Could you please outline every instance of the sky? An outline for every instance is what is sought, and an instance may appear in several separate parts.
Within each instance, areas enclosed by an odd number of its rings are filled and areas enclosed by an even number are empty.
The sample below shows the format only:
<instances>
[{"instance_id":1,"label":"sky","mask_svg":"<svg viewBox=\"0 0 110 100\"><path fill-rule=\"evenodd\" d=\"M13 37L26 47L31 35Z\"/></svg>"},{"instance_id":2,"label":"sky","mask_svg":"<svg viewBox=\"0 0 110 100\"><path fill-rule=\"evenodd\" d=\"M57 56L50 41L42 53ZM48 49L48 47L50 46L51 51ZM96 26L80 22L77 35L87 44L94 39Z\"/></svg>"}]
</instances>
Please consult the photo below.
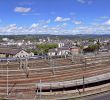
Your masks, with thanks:
<instances>
[{"instance_id":1,"label":"sky","mask_svg":"<svg viewBox=\"0 0 110 100\"><path fill-rule=\"evenodd\" d=\"M47 34L68 35L73 34L71 35L78 34L110 34L110 0L0 0L0 35L4 34L5 35L27 34Z\"/></svg>"}]
</instances>

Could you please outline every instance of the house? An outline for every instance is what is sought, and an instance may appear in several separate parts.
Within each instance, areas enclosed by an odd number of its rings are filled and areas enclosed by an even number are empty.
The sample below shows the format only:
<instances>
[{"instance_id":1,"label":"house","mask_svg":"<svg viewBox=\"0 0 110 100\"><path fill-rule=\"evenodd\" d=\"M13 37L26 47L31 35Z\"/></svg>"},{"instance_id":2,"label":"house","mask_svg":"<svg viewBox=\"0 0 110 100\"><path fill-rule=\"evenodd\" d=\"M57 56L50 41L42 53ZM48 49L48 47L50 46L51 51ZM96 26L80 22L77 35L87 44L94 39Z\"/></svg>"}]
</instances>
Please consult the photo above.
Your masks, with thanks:
<instances>
[{"instance_id":1,"label":"house","mask_svg":"<svg viewBox=\"0 0 110 100\"><path fill-rule=\"evenodd\" d=\"M48 56L63 56L71 54L70 53L70 49L66 47L62 47L60 48L50 49L48 53Z\"/></svg>"},{"instance_id":2,"label":"house","mask_svg":"<svg viewBox=\"0 0 110 100\"><path fill-rule=\"evenodd\" d=\"M58 48L57 51L57 55L60 56L69 55L70 53L70 49L66 47L61 47L63 48Z\"/></svg>"},{"instance_id":3,"label":"house","mask_svg":"<svg viewBox=\"0 0 110 100\"><path fill-rule=\"evenodd\" d=\"M0 58L8 58L13 57L17 58L26 57L34 56L35 55L31 52L29 53L21 49L20 49L15 48L17 49L13 48L6 47L8 48L0 48Z\"/></svg>"},{"instance_id":4,"label":"house","mask_svg":"<svg viewBox=\"0 0 110 100\"><path fill-rule=\"evenodd\" d=\"M80 53L80 48L75 46L72 46L70 49L71 54L76 55Z\"/></svg>"},{"instance_id":5,"label":"house","mask_svg":"<svg viewBox=\"0 0 110 100\"><path fill-rule=\"evenodd\" d=\"M58 47L60 48L64 46L65 44L60 42L59 44L58 42Z\"/></svg>"},{"instance_id":6,"label":"house","mask_svg":"<svg viewBox=\"0 0 110 100\"><path fill-rule=\"evenodd\" d=\"M53 56L57 55L57 49L50 49L48 52L48 56Z\"/></svg>"},{"instance_id":7,"label":"house","mask_svg":"<svg viewBox=\"0 0 110 100\"><path fill-rule=\"evenodd\" d=\"M34 53L30 52L29 53L23 50L20 50L20 51L16 53L13 57L18 58L26 57L30 57L34 56Z\"/></svg>"}]
</instances>

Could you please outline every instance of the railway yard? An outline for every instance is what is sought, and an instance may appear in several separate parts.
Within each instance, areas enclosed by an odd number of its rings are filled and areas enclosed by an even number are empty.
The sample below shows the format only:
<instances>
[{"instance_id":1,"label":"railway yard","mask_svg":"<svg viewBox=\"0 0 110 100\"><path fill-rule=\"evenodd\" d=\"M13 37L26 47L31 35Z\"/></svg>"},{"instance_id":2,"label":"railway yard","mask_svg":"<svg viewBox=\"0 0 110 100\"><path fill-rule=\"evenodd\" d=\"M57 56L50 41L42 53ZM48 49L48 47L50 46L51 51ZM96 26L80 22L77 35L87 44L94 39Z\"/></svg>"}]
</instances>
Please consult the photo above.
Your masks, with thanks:
<instances>
[{"instance_id":1,"label":"railway yard","mask_svg":"<svg viewBox=\"0 0 110 100\"><path fill-rule=\"evenodd\" d=\"M107 78L108 75L110 75L110 56L108 53L107 55L103 55L85 56L84 55L78 56L73 57L62 58L64 57L58 58L38 59L31 60L27 59L21 60L23 59L19 59L16 61L1 61L0 64L0 97L2 98L6 98L12 100L28 100L26 99L33 100L40 100L44 99L51 100L65 98L65 97L70 98L75 96L73 95L81 95L90 91L100 89L105 87L110 87L110 77ZM99 90L97 91L100 92Z\"/></svg>"}]
</instances>

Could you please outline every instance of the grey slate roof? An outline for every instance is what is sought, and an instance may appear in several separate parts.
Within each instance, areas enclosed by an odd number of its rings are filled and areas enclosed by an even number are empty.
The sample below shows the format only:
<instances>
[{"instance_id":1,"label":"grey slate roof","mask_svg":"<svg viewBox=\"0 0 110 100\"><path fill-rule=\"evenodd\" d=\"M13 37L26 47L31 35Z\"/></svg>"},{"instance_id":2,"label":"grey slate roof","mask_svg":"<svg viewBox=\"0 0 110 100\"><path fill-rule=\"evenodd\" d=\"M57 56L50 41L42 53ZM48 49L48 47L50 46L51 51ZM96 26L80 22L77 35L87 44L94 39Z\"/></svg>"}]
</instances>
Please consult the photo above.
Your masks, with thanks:
<instances>
[{"instance_id":1,"label":"grey slate roof","mask_svg":"<svg viewBox=\"0 0 110 100\"><path fill-rule=\"evenodd\" d=\"M7 54L14 55L21 51L21 49L9 48L0 48L0 54Z\"/></svg>"}]
</instances>

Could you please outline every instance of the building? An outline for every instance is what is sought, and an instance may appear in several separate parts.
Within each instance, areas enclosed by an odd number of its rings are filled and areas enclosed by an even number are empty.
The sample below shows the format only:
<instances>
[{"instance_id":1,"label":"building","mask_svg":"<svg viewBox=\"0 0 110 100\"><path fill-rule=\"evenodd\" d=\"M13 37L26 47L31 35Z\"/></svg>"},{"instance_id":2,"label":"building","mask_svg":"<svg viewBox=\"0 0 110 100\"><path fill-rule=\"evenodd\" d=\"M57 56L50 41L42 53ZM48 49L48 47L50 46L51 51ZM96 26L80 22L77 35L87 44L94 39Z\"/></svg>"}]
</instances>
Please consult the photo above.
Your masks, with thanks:
<instances>
[{"instance_id":1,"label":"building","mask_svg":"<svg viewBox=\"0 0 110 100\"><path fill-rule=\"evenodd\" d=\"M48 56L63 56L71 54L70 53L70 49L66 47L62 47L60 48L50 49L48 53Z\"/></svg>"},{"instance_id":2,"label":"building","mask_svg":"<svg viewBox=\"0 0 110 100\"><path fill-rule=\"evenodd\" d=\"M8 58L13 57L17 58L26 57L30 57L35 55L31 52L29 53L21 49L10 48L6 47L8 48L0 48L0 58Z\"/></svg>"},{"instance_id":3,"label":"building","mask_svg":"<svg viewBox=\"0 0 110 100\"><path fill-rule=\"evenodd\" d=\"M80 53L80 48L75 46L74 46L70 48L70 51L72 55L76 55Z\"/></svg>"},{"instance_id":4,"label":"building","mask_svg":"<svg viewBox=\"0 0 110 100\"><path fill-rule=\"evenodd\" d=\"M60 42L59 44L58 42L58 48L60 48L64 46L65 44Z\"/></svg>"},{"instance_id":5,"label":"building","mask_svg":"<svg viewBox=\"0 0 110 100\"><path fill-rule=\"evenodd\" d=\"M50 49L48 52L48 56L53 56L57 55L57 49Z\"/></svg>"}]
</instances>

